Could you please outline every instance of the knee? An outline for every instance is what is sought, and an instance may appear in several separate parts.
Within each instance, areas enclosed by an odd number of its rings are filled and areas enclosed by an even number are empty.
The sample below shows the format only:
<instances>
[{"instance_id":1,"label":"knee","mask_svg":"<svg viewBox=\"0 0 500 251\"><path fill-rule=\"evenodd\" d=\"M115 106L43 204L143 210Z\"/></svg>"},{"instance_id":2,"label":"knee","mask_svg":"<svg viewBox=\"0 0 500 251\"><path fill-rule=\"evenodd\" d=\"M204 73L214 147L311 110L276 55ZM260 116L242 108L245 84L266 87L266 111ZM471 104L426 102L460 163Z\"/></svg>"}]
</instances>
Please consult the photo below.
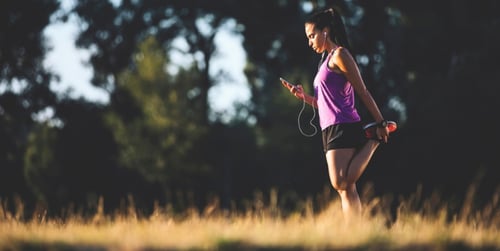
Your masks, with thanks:
<instances>
[{"instance_id":1,"label":"knee","mask_svg":"<svg viewBox=\"0 0 500 251\"><path fill-rule=\"evenodd\" d=\"M331 181L331 183L334 189L338 191L342 191L347 189L349 185L347 181L348 180L336 178Z\"/></svg>"}]
</instances>

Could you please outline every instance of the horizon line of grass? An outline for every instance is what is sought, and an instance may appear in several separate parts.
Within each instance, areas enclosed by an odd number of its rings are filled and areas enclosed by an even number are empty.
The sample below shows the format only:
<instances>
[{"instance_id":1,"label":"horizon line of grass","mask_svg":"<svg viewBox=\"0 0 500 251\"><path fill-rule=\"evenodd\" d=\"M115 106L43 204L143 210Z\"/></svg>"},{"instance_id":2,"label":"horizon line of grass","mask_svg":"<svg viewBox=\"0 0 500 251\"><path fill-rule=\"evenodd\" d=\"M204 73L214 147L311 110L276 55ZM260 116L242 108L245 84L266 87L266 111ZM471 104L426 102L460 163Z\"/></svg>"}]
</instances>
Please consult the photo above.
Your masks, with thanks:
<instances>
[{"instance_id":1,"label":"horizon line of grass","mask_svg":"<svg viewBox=\"0 0 500 251\"><path fill-rule=\"evenodd\" d=\"M64 217L48 217L46 212L39 211L30 218L22 218L22 204L16 207L19 212L8 211L5 203L0 203L0 250L34 250L38 247L55 250L67 250L71 247L88 247L92 249L127 250L163 249L174 250L253 250L272 247L276 250L413 250L500 250L500 214L499 207L500 189L496 191L484 208L474 208L474 199L475 187L471 186L460 210L452 210L446 201L441 201L438 194L434 194L427 198L423 198L421 187L412 195L407 198L401 198L393 211L393 199L390 195L377 197L371 194L372 188L368 185L361 194L364 204L363 216L346 226L340 207L339 199L331 197L328 190L316 197L317 203L323 206L314 209L312 197L298 202L295 211L283 210L280 206L278 192L272 189L266 197L261 193L256 194L253 202L244 210L223 209L216 198L202 210L191 208L181 213L175 213L169 204L162 206L155 202L153 213L145 215L134 206L133 198L129 198L127 210L111 213L104 213L104 199L101 197L93 215L87 216L77 213L69 214Z\"/></svg>"}]
</instances>

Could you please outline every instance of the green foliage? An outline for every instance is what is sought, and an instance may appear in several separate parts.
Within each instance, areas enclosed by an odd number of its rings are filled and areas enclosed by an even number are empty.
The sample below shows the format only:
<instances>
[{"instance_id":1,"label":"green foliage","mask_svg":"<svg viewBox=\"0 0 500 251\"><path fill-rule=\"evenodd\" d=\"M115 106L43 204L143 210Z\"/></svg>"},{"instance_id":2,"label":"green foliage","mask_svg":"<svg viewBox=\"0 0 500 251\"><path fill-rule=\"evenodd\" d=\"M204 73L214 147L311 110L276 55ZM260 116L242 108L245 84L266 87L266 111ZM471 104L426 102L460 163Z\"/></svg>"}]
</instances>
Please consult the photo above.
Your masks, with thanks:
<instances>
[{"instance_id":1,"label":"green foliage","mask_svg":"<svg viewBox=\"0 0 500 251\"><path fill-rule=\"evenodd\" d=\"M43 36L43 31L50 22L50 18L57 10L59 6L59 1L55 0L40 1L36 0L27 0L25 1L0 1L0 195L9 196L15 193L26 195L27 191L23 177L23 158L27 142L27 137L34 123L32 115L55 103L55 96L49 88L49 84L57 78L43 65L43 60L49 46Z\"/></svg>"},{"instance_id":2,"label":"green foliage","mask_svg":"<svg viewBox=\"0 0 500 251\"><path fill-rule=\"evenodd\" d=\"M41 201L47 201L46 195L49 192L47 188L51 176L52 177L58 176L59 171L56 165L55 158L55 153L54 153L57 135L57 130L46 123L43 123L36 126L36 128L30 133L24 158L24 176L28 185L34 193L36 198Z\"/></svg>"},{"instance_id":3,"label":"green foliage","mask_svg":"<svg viewBox=\"0 0 500 251\"><path fill-rule=\"evenodd\" d=\"M125 71L119 76L117 89L112 99L111 110L106 116L106 121L112 131L119 148L118 162L123 166L138 170L149 180L164 183L174 182L181 173L201 170L195 167L193 159L190 158L193 147L206 130L198 123L203 115L193 105L188 92L196 90L197 84L200 80L196 72L192 70L186 73L182 73L176 78L169 75L165 70L168 65L166 54L160 47L153 37L149 37L140 44L137 52L134 56L135 60L135 69ZM121 99L126 97L127 104L131 104L135 107L133 115L128 111L120 112Z\"/></svg>"},{"instance_id":4,"label":"green foliage","mask_svg":"<svg viewBox=\"0 0 500 251\"><path fill-rule=\"evenodd\" d=\"M74 12L81 20L81 31L76 42L77 46L92 49L89 61L94 73L92 83L110 90L111 102L100 108L79 100L72 102L62 97L57 99L48 86L54 77L42 64L46 46L41 33L58 7L58 1L1 1L0 8L0 89L0 195L23 194L25 181L37 197L52 201L67 199L83 203L102 194L114 198L133 190L142 198L158 199L171 187L199 194L213 190L222 195L226 207L231 201L270 187L313 194L328 183L320 137L305 138L297 130L297 116L302 104L281 87L278 78L282 76L305 87L311 94L312 80L319 57L308 48L302 29L308 6L320 8L335 5L340 8L346 19L354 55L359 62L365 82L387 118L397 120L401 126L391 139L391 144L381 146L362 179L374 181L379 191L406 192L418 182L461 196L465 186L478 171L483 174L478 199L487 197L498 185L498 157L496 144L500 139L495 110L499 106L497 61L500 41L499 28L498 5L496 0L475 1L467 0L431 2L319 1L267 1L265 5L255 1L122 1L117 5L99 0L76 1ZM209 120L208 92L224 75L210 75L211 59L219 53L214 43L217 33L228 19L236 22L234 33L242 36L248 60L245 72L252 95L248 114L227 123ZM166 70L172 64L166 55L176 38L184 38L188 46L180 52L195 59L196 65L171 76ZM48 107L54 108L56 118L62 121L62 127L53 128L43 123L34 127L33 114ZM305 130L312 111L307 107L301 123ZM20 83L21 91L13 90Z\"/></svg>"},{"instance_id":5,"label":"green foliage","mask_svg":"<svg viewBox=\"0 0 500 251\"><path fill-rule=\"evenodd\" d=\"M127 174L116 168L113 161L115 153L115 146L109 131L105 128L102 120L103 108L83 101L61 100L55 112L59 119L58 126L54 126L51 122L41 123L32 130L29 135L28 146L24 156L24 178L28 184L31 192L35 195L37 200L42 201L54 209L53 213L63 206L74 203L78 206L84 205L100 195L120 197L123 192L132 191L121 186L128 181ZM111 179L119 179L123 182L109 183Z\"/></svg>"}]
</instances>

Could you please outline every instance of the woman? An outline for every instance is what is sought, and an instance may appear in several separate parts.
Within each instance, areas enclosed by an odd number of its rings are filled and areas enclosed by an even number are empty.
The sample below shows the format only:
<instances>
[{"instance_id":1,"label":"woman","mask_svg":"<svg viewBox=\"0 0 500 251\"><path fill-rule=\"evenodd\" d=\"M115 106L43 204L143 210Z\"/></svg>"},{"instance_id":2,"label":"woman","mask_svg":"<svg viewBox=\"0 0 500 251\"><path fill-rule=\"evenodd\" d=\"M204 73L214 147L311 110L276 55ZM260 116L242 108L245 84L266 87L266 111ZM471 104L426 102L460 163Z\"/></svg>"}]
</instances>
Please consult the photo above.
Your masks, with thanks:
<instances>
[{"instance_id":1,"label":"woman","mask_svg":"<svg viewBox=\"0 0 500 251\"><path fill-rule=\"evenodd\" d=\"M289 89L293 95L314 107L318 109L320 126L322 131L323 145L331 183L333 187L340 195L343 212L347 219L360 214L362 209L356 183L364 171L375 151L381 142L387 143L390 132L396 130L396 123L384 119L376 103L367 89L361 76L357 65L349 51L349 47L342 18L336 10L330 8L313 14L305 23L305 32L309 45L316 53L323 54L314 81L314 96L306 94L301 86L294 86L282 81L283 85ZM361 123L361 119L355 106L355 94L359 97L376 122L364 128Z\"/></svg>"}]
</instances>

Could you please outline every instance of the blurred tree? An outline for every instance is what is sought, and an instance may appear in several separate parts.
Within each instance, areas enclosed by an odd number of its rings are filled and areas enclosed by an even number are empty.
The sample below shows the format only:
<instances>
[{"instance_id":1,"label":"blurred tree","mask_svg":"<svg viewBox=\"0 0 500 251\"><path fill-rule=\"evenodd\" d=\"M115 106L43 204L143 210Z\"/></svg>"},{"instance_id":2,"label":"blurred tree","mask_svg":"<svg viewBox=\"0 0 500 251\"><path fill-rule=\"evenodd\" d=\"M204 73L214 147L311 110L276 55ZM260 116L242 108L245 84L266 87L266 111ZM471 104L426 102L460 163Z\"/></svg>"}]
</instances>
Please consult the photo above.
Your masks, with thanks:
<instances>
[{"instance_id":1,"label":"blurred tree","mask_svg":"<svg viewBox=\"0 0 500 251\"><path fill-rule=\"evenodd\" d=\"M496 143L500 138L498 127L499 123L494 114L494 109L500 107L499 100L495 95L500 91L498 83L500 79L497 68L498 64L500 36L498 32L500 22L498 1L491 0L478 2L469 0L435 2L427 1L416 3L392 1L390 10L399 16L401 28L399 63L401 72L405 78L399 83L402 87L401 94L407 105L408 124L397 136L397 142L392 149L392 159L396 159L401 188L407 189L416 182L423 183L429 192L438 190L446 195L461 198L471 182L479 182L480 186L476 197L484 203L498 187L499 161L496 152Z\"/></svg>"},{"instance_id":2,"label":"blurred tree","mask_svg":"<svg viewBox=\"0 0 500 251\"><path fill-rule=\"evenodd\" d=\"M138 171L150 182L158 182L168 189L192 187L197 183L197 179L206 175L208 171L206 163L197 162L197 153L193 150L196 144L205 133L207 129L201 122L203 117L200 107L196 105L196 89L200 80L199 76L195 70L183 71L174 77L165 72L169 63L166 56L166 52L159 46L154 37L148 37L144 42L140 44L137 52L134 56L136 69L127 70L118 76L117 86L111 97L110 111L106 115L106 121L118 145L118 161L120 165Z\"/></svg>"},{"instance_id":3,"label":"blurred tree","mask_svg":"<svg viewBox=\"0 0 500 251\"><path fill-rule=\"evenodd\" d=\"M131 191L144 196L159 197L173 189L192 190L200 194L214 192L224 195L224 203L247 196L257 189L266 190L272 187L308 193L318 193L328 181L319 135L309 138L301 136L296 127L297 116L302 104L281 88L279 76L304 85L309 92L319 57L309 49L302 29L304 18L317 8L337 6L345 18L354 53L368 87L388 118L398 120L400 128L389 144L380 148L361 181L374 179L378 192L412 192L420 181L431 190L438 189L460 194L478 173L483 173L484 188L489 190L498 185L496 143L500 138L493 109L499 107L496 60L499 55L498 12L499 4L494 0L478 2L470 0L431 2L313 0L271 1L232 1L228 0L114 1L78 0L72 12L81 18L81 32L76 45L92 50L91 63L94 70L93 84L108 90L112 97L108 108L62 99L53 109L63 122L60 128L41 123L30 137L30 145L25 157L26 176L34 190L57 201L58 191L64 192L61 198L81 198L85 200L99 193L110 195ZM43 48L39 34L54 8L33 13L24 6L53 6L54 1L38 1L28 5L2 1L2 30L0 55L2 86L0 98L0 169L8 176L0 175L0 192L7 193L18 190L18 181L22 181L22 159L26 138L34 121L32 115L56 101L47 86L53 76L41 66L41 51L24 42L31 41ZM240 116L226 123L209 119L208 90L226 76L218 73L210 75L213 60L217 55L214 37L229 22L235 22L233 33L244 35L243 45L247 53L248 63L245 70L253 102L247 107L238 107ZM173 50L179 51L194 63L174 74L165 70L177 63L169 60L168 54ZM97 176L98 189L83 183ZM62 190L47 181L64 180ZM307 109L301 125L306 126L311 113ZM27 16L43 17L31 26ZM119 184L114 186L104 182L113 178Z\"/></svg>"},{"instance_id":4,"label":"blurred tree","mask_svg":"<svg viewBox=\"0 0 500 251\"><path fill-rule=\"evenodd\" d=\"M165 171L165 167L182 169L191 162L182 162L183 144L188 150L193 142L185 141L179 147L171 148L173 152L180 151L177 162L164 163L166 156L160 156L154 149L160 144L151 140L149 148L139 144L130 144L139 140L130 137L144 138L144 130L138 131L140 126L133 130L129 120L135 117L144 119L148 117L140 107L144 104L136 100L148 100L143 97L137 97L143 92L149 95L151 87L142 83L143 78L136 79L135 88L146 88L142 91L125 91L118 81L124 82L124 75L118 78L118 73L123 69L133 69L138 62L132 60L132 50L135 43L148 35L154 36L167 52L172 48L172 41L179 38L189 45L182 52L193 57L197 65L188 72L192 76L199 76L198 81L181 81L179 77L171 82L179 86L179 93L171 92L170 96L176 96L178 101L190 95L190 109L199 109L202 120L189 120L187 116L175 124L199 122L207 125L208 111L208 90L216 80L209 73L212 58L215 52L214 37L228 19L235 18L243 24L242 30L247 30L251 45L271 51L250 51L262 62L272 62L274 69L280 66L276 64L277 47L273 49L277 41L268 40L268 37L284 40L276 31L280 25L263 28L262 24L273 25L278 19L283 27L289 27L290 22L275 13L288 14L284 9L289 8L297 10L298 1L291 6L277 1L271 2L264 7L260 4L229 1L213 1L209 3L202 1L136 2L124 1L117 6L101 1L79 1L74 10L86 25L77 42L79 46L87 48L92 47L97 49L91 59L95 72L94 83L108 88L112 91L114 109L131 128L115 131L115 135L124 132L129 137L115 137L121 142L123 153L122 163L144 169L144 174L153 177L160 178L173 173ZM196 152L200 163L217 165L221 172L228 173L228 167L242 171L238 165L246 163L251 166L246 157L233 153L231 146L226 147L222 150L211 146L220 143L217 139L229 138L234 139L240 138L245 140L243 145L251 148L253 144L251 138L240 137L235 133L240 130L245 135L245 127L237 126L227 132L221 129L220 125L215 125L210 132L224 137L208 137L196 146L206 146ZM269 186L275 181L272 177L275 173L269 158L261 162L252 172L258 182L247 186L246 191L258 188L260 183ZM228 179L236 178L235 184L243 184L235 177L223 176L228 178L224 180L203 177L198 180L198 187L202 184L201 180L208 180L213 184L232 182ZM265 86L278 91L277 73L271 67L269 72L274 74L272 85ZM163 130L167 129L166 125L157 129L151 137L156 140L164 140L157 135ZM260 94L267 100L272 100L272 93L262 90ZM265 104L259 103L258 111L266 112ZM266 10L263 16L267 19L255 18L255 13L261 13ZM160 110L161 103L157 102L150 105ZM138 166L133 160L149 164ZM289 34L301 34L289 28ZM258 123L266 123L266 119L258 119ZM225 165L216 159L226 159ZM141 157L150 156L146 162ZM99 17L94 16L96 12L102 13ZM292 47L298 43L293 42L288 44ZM269 64L258 66L266 69ZM272 55L266 59L260 55ZM137 148L144 152L131 151ZM118 123L112 127L121 128ZM198 165L199 170L203 170L202 165ZM189 125L182 128L187 131ZM262 171L269 174L264 177ZM222 188L219 184L212 186ZM166 149L168 144L161 146ZM244 157L237 160L236 156ZM164 90L165 95L170 90ZM296 59L302 58L297 54ZM137 120L140 125L144 122ZM238 176L245 177L239 172Z\"/></svg>"},{"instance_id":5,"label":"blurred tree","mask_svg":"<svg viewBox=\"0 0 500 251\"><path fill-rule=\"evenodd\" d=\"M47 123L41 123L31 132L28 138L27 146L24 163L24 175L27 184L31 189L35 197L39 201L43 201L49 204L49 198L46 197L51 195L57 195L56 189L51 189L47 188L51 183L54 185L59 185L58 181L55 184L51 177L56 177L60 175L58 169L55 164L55 151L54 147L57 139L57 132L55 128Z\"/></svg>"},{"instance_id":6,"label":"blurred tree","mask_svg":"<svg viewBox=\"0 0 500 251\"><path fill-rule=\"evenodd\" d=\"M76 42L81 48L93 48L90 62L94 70L92 83L112 91L115 87L118 73L134 65L132 55L137 44L149 36L154 36L161 45L168 51L173 49L181 52L185 55L192 58L196 65L192 70L198 70L200 79L196 92L192 94L205 116L201 122L207 125L209 111L208 92L216 80L215 78L224 76L211 76L210 71L212 59L215 55L215 48L214 40L216 35L227 21L227 16L208 11L207 6L216 6L221 9L226 1L217 1L213 2L176 0L168 1L136 1L124 0L114 7L109 1L91 0L78 1L73 10L81 19L83 29ZM187 48L176 48L172 42L176 39L180 39L187 44Z\"/></svg>"},{"instance_id":7,"label":"blurred tree","mask_svg":"<svg viewBox=\"0 0 500 251\"><path fill-rule=\"evenodd\" d=\"M118 168L115 162L116 156L116 147L111 133L102 119L105 107L80 100L63 99L58 104L55 116L59 119L40 124L30 133L28 145L24 159L24 171L26 180L38 201L43 202L51 209L50 213L59 213L61 209L73 204L75 206L82 207L95 205L100 195L104 196L111 203L119 204L113 198L124 198L127 193L135 190L128 190L126 183L132 181L126 171Z\"/></svg>"},{"instance_id":8,"label":"blurred tree","mask_svg":"<svg viewBox=\"0 0 500 251\"><path fill-rule=\"evenodd\" d=\"M23 177L22 161L28 133L32 128L34 115L45 108L54 104L56 96L50 91L49 86L54 77L42 64L47 48L47 44L43 37L43 30L49 24L50 18L58 9L60 3L56 0L48 0L42 1L29 0L25 1L0 1L0 8L0 196L7 196L15 193L26 195L27 191Z\"/></svg>"}]
</instances>

